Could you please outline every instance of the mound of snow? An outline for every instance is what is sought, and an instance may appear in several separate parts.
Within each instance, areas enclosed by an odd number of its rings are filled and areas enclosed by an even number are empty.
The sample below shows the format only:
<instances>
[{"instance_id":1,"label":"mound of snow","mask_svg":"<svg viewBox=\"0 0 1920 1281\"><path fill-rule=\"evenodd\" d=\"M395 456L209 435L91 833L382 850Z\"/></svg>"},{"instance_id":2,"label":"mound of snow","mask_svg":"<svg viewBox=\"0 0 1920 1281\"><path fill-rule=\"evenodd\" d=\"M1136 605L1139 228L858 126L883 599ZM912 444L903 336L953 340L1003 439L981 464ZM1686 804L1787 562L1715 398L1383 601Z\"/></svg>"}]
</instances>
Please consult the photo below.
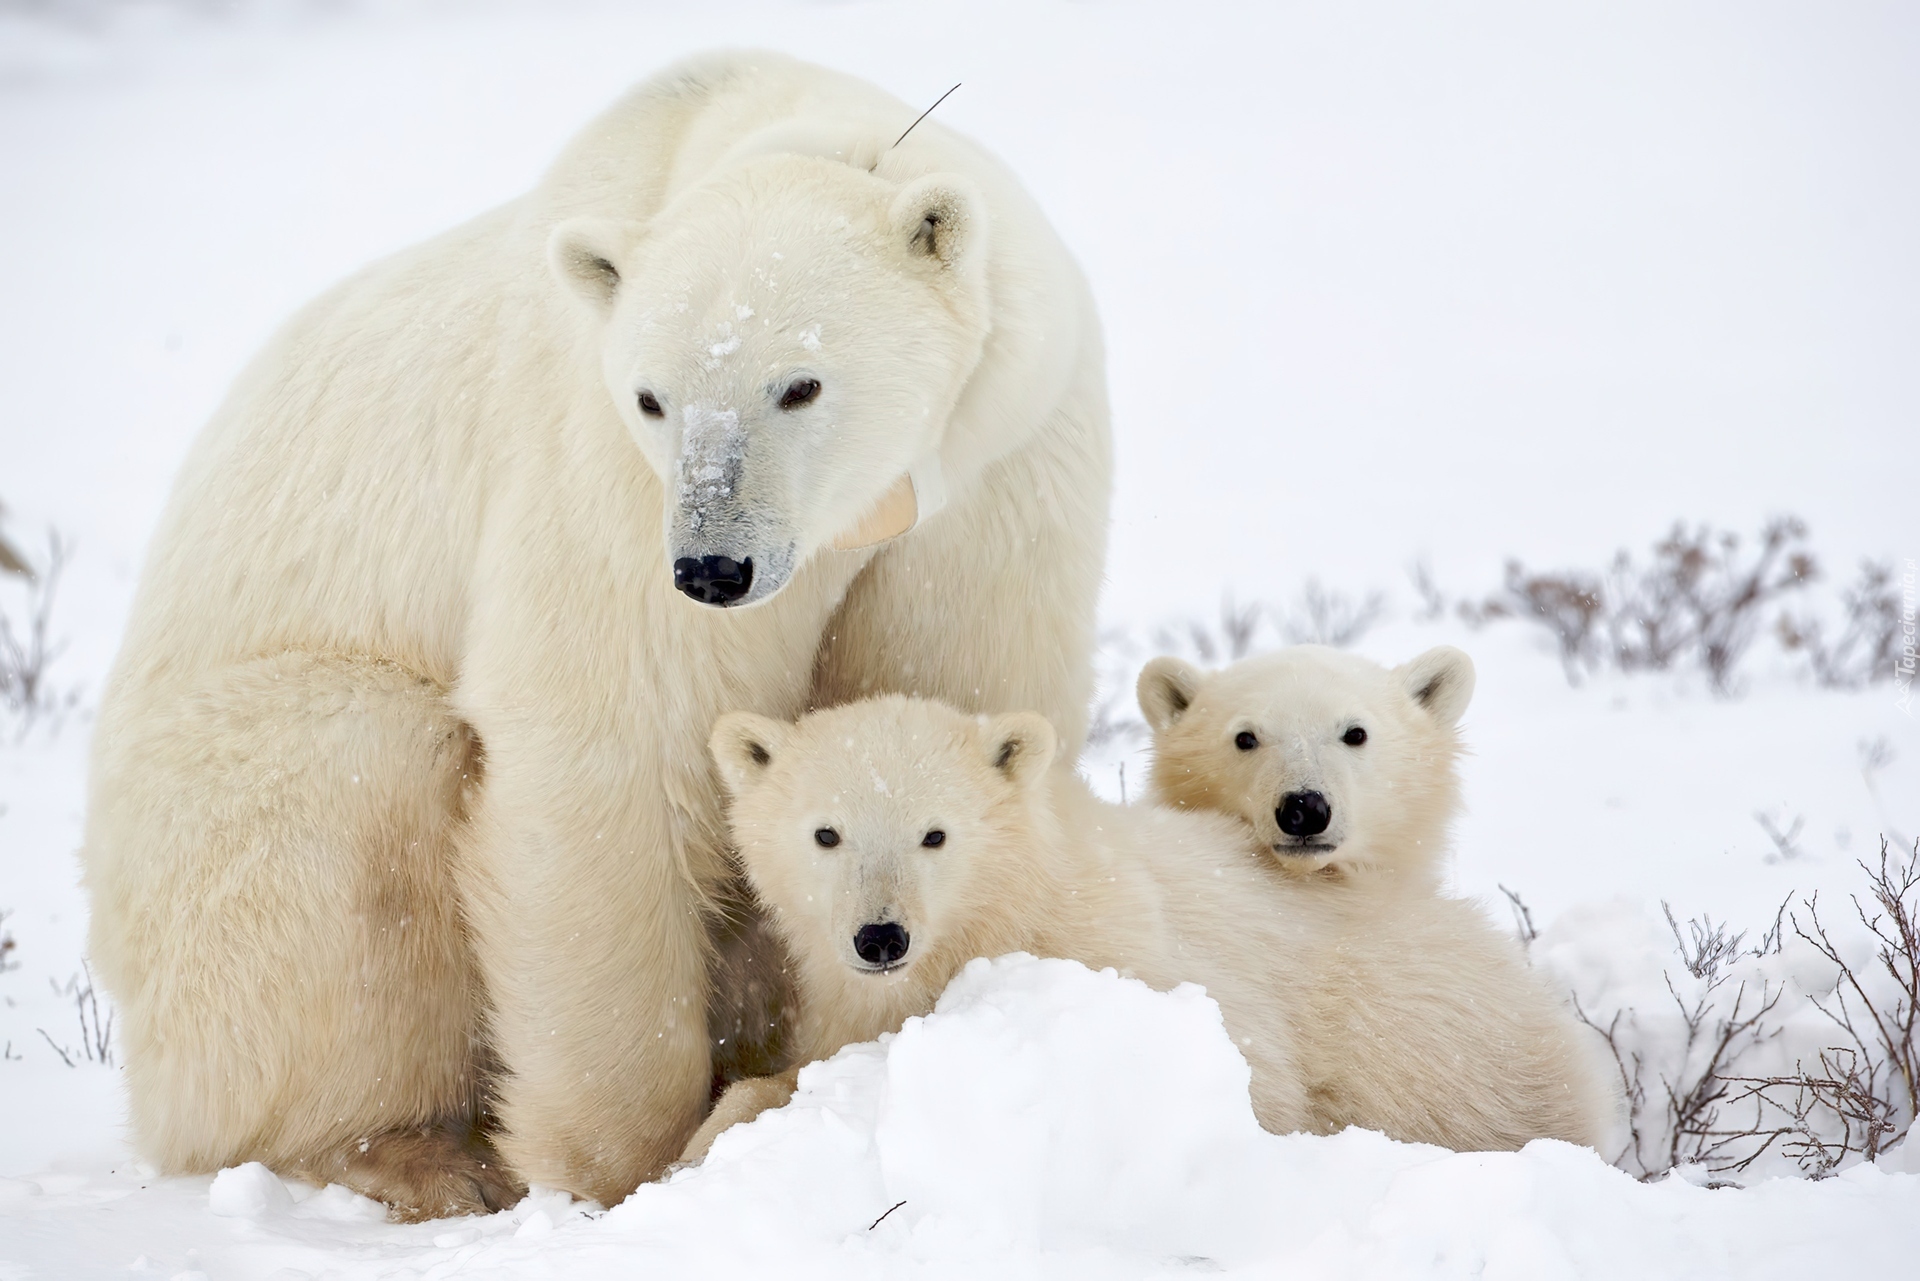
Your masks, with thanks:
<instances>
[{"instance_id":1,"label":"mound of snow","mask_svg":"<svg viewBox=\"0 0 1920 1281\"><path fill-rule=\"evenodd\" d=\"M293 1197L279 1178L260 1162L250 1162L237 1167L221 1170L214 1178L209 1191L208 1207L215 1216L255 1219L292 1210L294 1203Z\"/></svg>"},{"instance_id":2,"label":"mound of snow","mask_svg":"<svg viewBox=\"0 0 1920 1281\"><path fill-rule=\"evenodd\" d=\"M212 1181L139 1178L139 1190L72 1175L20 1187L0 1205L0 1255L62 1275L99 1274L162 1260L212 1275L384 1277L564 1275L575 1281L636 1275L725 1275L776 1270L783 1279L861 1277L1132 1278L1194 1274L1492 1278L1902 1275L1920 1242L1920 1177L1862 1165L1825 1181L1774 1178L1745 1189L1708 1189L1680 1177L1640 1184L1583 1147L1540 1141L1517 1153L1452 1153L1354 1129L1333 1137L1268 1135L1253 1122L1246 1065L1224 1032L1216 1005L1194 986L1163 994L1107 971L1019 955L969 964L927 1018L804 1069L793 1102L720 1136L703 1165L644 1188L606 1214L557 1192L537 1192L510 1212L453 1223L396 1225L346 1190L290 1187L256 1164L224 1171Z\"/></svg>"},{"instance_id":3,"label":"mound of snow","mask_svg":"<svg viewBox=\"0 0 1920 1281\"><path fill-rule=\"evenodd\" d=\"M1706 1189L1679 1179L1639 1184L1583 1147L1540 1141L1517 1153L1453 1153L1353 1129L1334 1137L1268 1135L1253 1120L1246 1064L1225 1033L1216 1005L1192 985L1168 993L1069 962L1019 955L969 964L930 1014L877 1043L855 1046L803 1071L793 1103L722 1135L703 1166L641 1190L602 1219L556 1233L543 1260L577 1240L595 1256L619 1239L645 1249L649 1263L683 1255L688 1265L780 1266L786 1275L857 1275L1136 1276L1295 1267L1310 1275L1552 1277L1583 1275L1682 1276L1712 1260L1711 1274L1788 1275L1845 1260L1891 1262L1913 1249L1920 1180L1863 1167L1831 1181L1772 1180L1750 1190ZM481 1254L468 1267L507 1273L535 1257ZM1819 1233L1792 1226L1823 1215Z\"/></svg>"},{"instance_id":4,"label":"mound of snow","mask_svg":"<svg viewBox=\"0 0 1920 1281\"><path fill-rule=\"evenodd\" d=\"M858 1239L925 1258L1003 1257L1008 1253L1087 1250L1175 1258L1241 1258L1257 1252L1272 1214L1261 1187L1272 1179L1272 1138L1259 1129L1248 1098L1249 1067L1226 1035L1216 1003L1190 984L1168 994L1073 962L1016 955L967 965L927 1018L910 1020L899 1033L804 1069L793 1104L721 1136L702 1168L636 1194L606 1218L619 1227L680 1223L710 1204L737 1204L743 1183L770 1199L787 1199L794 1218L769 1233L769 1249L783 1252L795 1232L829 1243Z\"/></svg>"}]
</instances>

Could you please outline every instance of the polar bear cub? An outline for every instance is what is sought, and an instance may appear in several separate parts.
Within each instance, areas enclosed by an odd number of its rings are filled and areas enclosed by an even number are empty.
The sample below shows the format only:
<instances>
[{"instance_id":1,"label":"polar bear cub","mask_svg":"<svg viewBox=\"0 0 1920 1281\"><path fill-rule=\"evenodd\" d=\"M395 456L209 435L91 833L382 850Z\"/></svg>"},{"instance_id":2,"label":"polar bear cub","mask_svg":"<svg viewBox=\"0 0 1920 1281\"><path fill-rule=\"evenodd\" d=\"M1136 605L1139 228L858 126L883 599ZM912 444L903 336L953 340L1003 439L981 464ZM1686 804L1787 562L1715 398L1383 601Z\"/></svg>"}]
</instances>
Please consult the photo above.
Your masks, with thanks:
<instances>
[{"instance_id":1,"label":"polar bear cub","mask_svg":"<svg viewBox=\"0 0 1920 1281\"><path fill-rule=\"evenodd\" d=\"M1414 897L1393 900L1392 920L1350 921L1340 900L1276 875L1241 824L1223 815L1102 803L1071 771L1050 768L1055 738L1046 720L1031 712L976 719L930 701L890 697L814 713L791 725L739 712L720 719L710 744L731 801L731 828L748 877L793 957L800 1008L794 1046L799 1063L824 1057L927 1012L967 960L1021 950L1116 969L1164 990L1187 980L1206 985L1252 1069L1252 1104L1265 1128L1331 1132L1352 1124L1462 1149L1513 1148L1540 1136L1592 1143L1602 1136L1606 1093L1569 1020L1500 938L1474 926L1471 905ZM689 1145L683 1160L697 1160L720 1130L790 1096L795 1074L737 1082Z\"/></svg>"},{"instance_id":2,"label":"polar bear cub","mask_svg":"<svg viewBox=\"0 0 1920 1281\"><path fill-rule=\"evenodd\" d=\"M1476 676L1471 659L1456 647L1440 646L1393 670L1329 647L1301 644L1208 673L1176 657L1155 658L1141 671L1137 697L1154 736L1149 798L1167 806L1232 814L1246 820L1282 872L1428 893L1438 887L1451 824L1459 808L1457 724L1472 696Z\"/></svg>"}]
</instances>

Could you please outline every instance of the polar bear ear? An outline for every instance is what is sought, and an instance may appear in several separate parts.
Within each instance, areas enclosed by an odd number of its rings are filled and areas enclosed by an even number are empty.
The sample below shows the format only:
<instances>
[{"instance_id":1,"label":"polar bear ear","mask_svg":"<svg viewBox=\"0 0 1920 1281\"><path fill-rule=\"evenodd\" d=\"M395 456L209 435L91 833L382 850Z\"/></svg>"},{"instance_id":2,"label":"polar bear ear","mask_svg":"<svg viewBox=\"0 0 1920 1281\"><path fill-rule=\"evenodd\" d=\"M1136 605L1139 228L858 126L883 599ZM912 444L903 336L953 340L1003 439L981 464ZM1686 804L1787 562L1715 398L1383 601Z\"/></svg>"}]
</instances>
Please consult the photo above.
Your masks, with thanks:
<instances>
[{"instance_id":1,"label":"polar bear ear","mask_svg":"<svg viewBox=\"0 0 1920 1281\"><path fill-rule=\"evenodd\" d=\"M639 230L634 224L585 217L565 220L554 227L548 241L549 264L557 279L572 292L602 313L610 309L621 283L621 274L617 264L638 238Z\"/></svg>"},{"instance_id":2,"label":"polar bear ear","mask_svg":"<svg viewBox=\"0 0 1920 1281\"><path fill-rule=\"evenodd\" d=\"M896 240L912 258L931 259L963 279L974 277L984 259L986 229L982 201L976 188L968 179L952 174L930 174L908 183L895 196L889 216Z\"/></svg>"},{"instance_id":3,"label":"polar bear ear","mask_svg":"<svg viewBox=\"0 0 1920 1281\"><path fill-rule=\"evenodd\" d=\"M766 717L744 712L732 712L724 715L717 721L709 741L709 749L729 795L737 795L762 777L778 753L785 750L789 727Z\"/></svg>"},{"instance_id":4,"label":"polar bear ear","mask_svg":"<svg viewBox=\"0 0 1920 1281\"><path fill-rule=\"evenodd\" d=\"M1394 671L1410 697L1443 725L1451 726L1457 723L1469 704L1475 687L1476 675L1472 659L1464 652L1452 646L1438 646L1422 654Z\"/></svg>"},{"instance_id":5,"label":"polar bear ear","mask_svg":"<svg viewBox=\"0 0 1920 1281\"><path fill-rule=\"evenodd\" d=\"M1035 712L1023 711L1003 714L987 722L985 739L988 763L1018 786L1025 786L1042 775L1054 756L1057 744L1056 732L1046 718Z\"/></svg>"},{"instance_id":6,"label":"polar bear ear","mask_svg":"<svg viewBox=\"0 0 1920 1281\"><path fill-rule=\"evenodd\" d=\"M1204 675L1199 669L1176 656L1162 656L1151 661L1143 668L1136 685L1137 700L1150 727L1157 733L1169 729L1185 712L1193 701Z\"/></svg>"}]
</instances>

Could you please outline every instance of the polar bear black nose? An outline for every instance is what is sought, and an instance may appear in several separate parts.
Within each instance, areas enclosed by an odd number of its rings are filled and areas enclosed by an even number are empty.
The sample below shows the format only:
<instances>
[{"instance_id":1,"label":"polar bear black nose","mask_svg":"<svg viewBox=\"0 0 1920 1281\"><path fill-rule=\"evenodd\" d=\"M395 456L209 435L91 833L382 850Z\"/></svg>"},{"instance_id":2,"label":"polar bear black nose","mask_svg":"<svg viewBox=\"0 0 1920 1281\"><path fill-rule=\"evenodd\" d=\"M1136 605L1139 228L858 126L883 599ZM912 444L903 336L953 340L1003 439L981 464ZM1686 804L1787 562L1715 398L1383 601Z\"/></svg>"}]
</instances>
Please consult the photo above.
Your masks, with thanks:
<instances>
[{"instance_id":1,"label":"polar bear black nose","mask_svg":"<svg viewBox=\"0 0 1920 1281\"><path fill-rule=\"evenodd\" d=\"M1275 814L1279 829L1286 835L1303 838L1322 834L1331 822L1331 807L1323 795L1316 791L1286 793L1281 799L1281 803Z\"/></svg>"},{"instance_id":2,"label":"polar bear black nose","mask_svg":"<svg viewBox=\"0 0 1920 1281\"><path fill-rule=\"evenodd\" d=\"M855 933L854 944L856 952L864 962L876 966L893 964L906 955L909 947L909 936L907 931L897 923L865 924Z\"/></svg>"},{"instance_id":3,"label":"polar bear black nose","mask_svg":"<svg viewBox=\"0 0 1920 1281\"><path fill-rule=\"evenodd\" d=\"M674 562L674 586L691 599L704 604L724 607L737 601L749 591L753 576L753 562L750 556L737 561L727 556L709 555L697 558L681 557Z\"/></svg>"}]
</instances>

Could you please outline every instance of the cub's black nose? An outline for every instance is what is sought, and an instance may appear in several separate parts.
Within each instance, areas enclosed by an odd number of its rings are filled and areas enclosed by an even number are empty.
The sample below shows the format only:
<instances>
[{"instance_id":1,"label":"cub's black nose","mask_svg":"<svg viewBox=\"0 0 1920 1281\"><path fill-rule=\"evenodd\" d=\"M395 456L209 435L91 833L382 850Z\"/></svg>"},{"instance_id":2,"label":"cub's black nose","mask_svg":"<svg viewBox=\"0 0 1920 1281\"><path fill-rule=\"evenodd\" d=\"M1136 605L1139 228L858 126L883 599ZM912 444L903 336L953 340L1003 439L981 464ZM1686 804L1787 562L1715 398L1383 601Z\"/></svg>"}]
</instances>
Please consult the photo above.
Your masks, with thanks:
<instances>
[{"instance_id":1,"label":"cub's black nose","mask_svg":"<svg viewBox=\"0 0 1920 1281\"><path fill-rule=\"evenodd\" d=\"M857 931L854 941L855 950L862 960L871 965L891 965L906 955L909 947L909 934L900 924L890 923L864 925Z\"/></svg>"},{"instance_id":2,"label":"cub's black nose","mask_svg":"<svg viewBox=\"0 0 1920 1281\"><path fill-rule=\"evenodd\" d=\"M1331 820L1331 807L1323 795L1316 791L1286 793L1281 799L1281 803L1275 813L1279 829L1286 835L1301 838L1319 835L1327 829Z\"/></svg>"},{"instance_id":3,"label":"cub's black nose","mask_svg":"<svg viewBox=\"0 0 1920 1281\"><path fill-rule=\"evenodd\" d=\"M674 561L674 586L692 600L705 604L725 607L737 601L749 591L753 575L753 562L751 556L737 561L726 556L710 555L698 558L682 557Z\"/></svg>"}]
</instances>

